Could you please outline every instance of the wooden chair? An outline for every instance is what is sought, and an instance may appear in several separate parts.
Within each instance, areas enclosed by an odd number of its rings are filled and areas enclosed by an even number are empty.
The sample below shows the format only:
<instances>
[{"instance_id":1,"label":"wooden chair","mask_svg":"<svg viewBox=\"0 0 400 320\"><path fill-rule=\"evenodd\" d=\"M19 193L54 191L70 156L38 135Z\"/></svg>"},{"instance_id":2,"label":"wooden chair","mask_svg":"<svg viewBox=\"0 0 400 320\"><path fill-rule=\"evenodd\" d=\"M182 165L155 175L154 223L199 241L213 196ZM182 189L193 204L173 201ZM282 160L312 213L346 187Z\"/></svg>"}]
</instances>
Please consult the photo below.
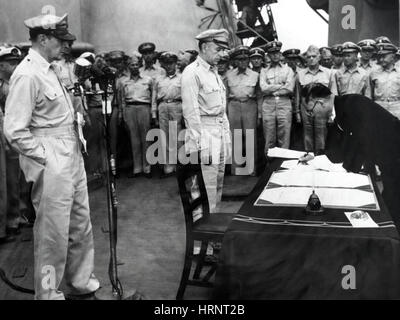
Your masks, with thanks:
<instances>
[{"instance_id":1,"label":"wooden chair","mask_svg":"<svg viewBox=\"0 0 400 320\"><path fill-rule=\"evenodd\" d=\"M190 164L188 165L178 165L177 170L177 177L179 189L184 211L186 230L186 246L184 266L180 283L176 298L178 300L182 300L187 285L206 287L212 287L213 285L209 280L215 272L217 268L217 263L212 263L210 269L204 277L200 280L200 275L205 261L207 249L209 242L222 242L223 237L228 225L232 219L234 213L218 213L210 214L207 194L203 178L200 164ZM201 246L192 280L190 276L194 256L193 252L194 246L194 241L201 241ZM194 222L193 215L194 211L200 207L202 210L202 217L198 220ZM198 189L197 198L193 199L193 192L192 187L194 179L197 179Z\"/></svg>"}]
</instances>

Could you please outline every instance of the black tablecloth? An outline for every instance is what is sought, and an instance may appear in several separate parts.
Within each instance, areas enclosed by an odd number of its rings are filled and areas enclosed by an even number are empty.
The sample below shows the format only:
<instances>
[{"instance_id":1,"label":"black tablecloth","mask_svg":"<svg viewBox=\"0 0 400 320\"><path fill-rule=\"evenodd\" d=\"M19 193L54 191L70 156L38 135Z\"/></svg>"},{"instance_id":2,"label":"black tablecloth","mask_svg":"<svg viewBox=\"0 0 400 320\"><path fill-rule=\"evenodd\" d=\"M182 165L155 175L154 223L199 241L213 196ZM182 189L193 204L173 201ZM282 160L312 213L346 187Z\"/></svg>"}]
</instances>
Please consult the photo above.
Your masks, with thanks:
<instances>
[{"instance_id":1,"label":"black tablecloth","mask_svg":"<svg viewBox=\"0 0 400 320\"><path fill-rule=\"evenodd\" d=\"M325 209L326 214L319 216L310 216L305 214L302 208L286 207L255 207L254 203L265 187L272 173L280 167L282 160L274 161L261 177L258 183L229 226L224 238L220 263L216 277L215 298L222 299L400 299L400 247L399 236L376 185L374 185L380 206L381 211L369 211L370 216L381 228L353 228L344 213L350 210ZM341 282L349 284L347 266L354 267L356 288L345 290Z\"/></svg>"}]
</instances>

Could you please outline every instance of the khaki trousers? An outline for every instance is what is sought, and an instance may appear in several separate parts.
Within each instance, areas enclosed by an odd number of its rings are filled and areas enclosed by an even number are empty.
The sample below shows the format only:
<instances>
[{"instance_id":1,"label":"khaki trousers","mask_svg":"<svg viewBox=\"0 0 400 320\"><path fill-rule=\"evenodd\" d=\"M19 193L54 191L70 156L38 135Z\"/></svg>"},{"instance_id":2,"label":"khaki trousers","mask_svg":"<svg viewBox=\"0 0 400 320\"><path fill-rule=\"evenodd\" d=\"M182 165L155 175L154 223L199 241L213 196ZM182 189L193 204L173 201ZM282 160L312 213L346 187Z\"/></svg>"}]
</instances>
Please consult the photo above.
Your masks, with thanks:
<instances>
[{"instance_id":1,"label":"khaki trousers","mask_svg":"<svg viewBox=\"0 0 400 320\"><path fill-rule=\"evenodd\" d=\"M265 148L265 153L267 156L269 148L279 147L289 149L290 145L290 139L292 120L292 106L290 98L286 97L265 97L263 101L262 112L264 135L266 143Z\"/></svg>"},{"instance_id":2,"label":"khaki trousers","mask_svg":"<svg viewBox=\"0 0 400 320\"><path fill-rule=\"evenodd\" d=\"M73 126L48 129L30 130L36 138L45 148L46 162L45 167L34 160L24 156L20 156L20 165L28 182L33 182L32 200L36 213L36 219L33 230L34 236L34 277L35 299L63 300L65 295L59 290L60 283L64 277L69 294L86 294L96 291L99 287L99 281L93 276L94 262L94 248L89 206L87 184L83 158L80 151L80 146Z\"/></svg>"},{"instance_id":3,"label":"khaki trousers","mask_svg":"<svg viewBox=\"0 0 400 320\"><path fill-rule=\"evenodd\" d=\"M161 143L163 143L162 147L166 150L166 159L163 159L162 163L164 164L164 173L167 174L174 172L176 168L176 163L170 163L169 159L177 159L177 155L180 147L183 143L178 143L178 137L179 133L182 129L182 104L178 102L169 103L161 102L158 107L159 115L159 124L160 128L165 134L166 140ZM171 136L168 134L171 133Z\"/></svg>"},{"instance_id":4,"label":"khaki trousers","mask_svg":"<svg viewBox=\"0 0 400 320\"><path fill-rule=\"evenodd\" d=\"M231 171L232 175L236 174L237 168L243 164L238 163L238 159L235 155L237 152L240 159L244 154L243 150L246 150L246 156L251 158L251 164L246 164L251 168L248 174L251 175L255 173L255 159L257 159L257 123L258 109L256 100L251 99L244 102L233 100L230 101L228 105L228 116L233 139L232 150L232 162ZM245 145L247 134L252 134L253 142L255 142L251 145ZM235 134L235 130L241 130L241 135ZM234 150L237 146L241 146L240 150ZM237 142L239 136L242 140Z\"/></svg>"},{"instance_id":5,"label":"khaki trousers","mask_svg":"<svg viewBox=\"0 0 400 320\"><path fill-rule=\"evenodd\" d=\"M146 155L147 149L150 143L146 141L146 135L150 129L151 111L149 105L130 105L125 108L124 113L124 119L130 133L131 147L132 148L133 164L134 167L133 172L134 174L138 174L143 172L147 174L151 172L151 167L147 160Z\"/></svg>"}]
</instances>

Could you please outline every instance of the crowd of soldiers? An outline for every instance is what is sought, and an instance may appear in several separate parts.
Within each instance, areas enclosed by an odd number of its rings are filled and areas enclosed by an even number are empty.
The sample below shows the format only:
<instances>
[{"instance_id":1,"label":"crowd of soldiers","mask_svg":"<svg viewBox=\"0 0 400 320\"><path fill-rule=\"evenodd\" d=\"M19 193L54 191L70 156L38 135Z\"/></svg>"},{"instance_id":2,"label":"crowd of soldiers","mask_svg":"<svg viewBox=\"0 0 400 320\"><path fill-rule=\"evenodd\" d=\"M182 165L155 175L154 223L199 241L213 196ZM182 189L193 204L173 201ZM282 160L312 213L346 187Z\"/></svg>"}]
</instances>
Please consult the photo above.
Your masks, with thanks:
<instances>
[{"instance_id":1,"label":"crowd of soldiers","mask_svg":"<svg viewBox=\"0 0 400 320\"><path fill-rule=\"evenodd\" d=\"M359 94L369 97L400 119L400 77L398 48L386 37L380 37L374 40L368 39L357 43L350 42L322 48L311 45L304 54L298 49L289 49L282 52L282 42L272 41L262 48L251 48L241 45L233 49L220 59L216 67L226 89L227 111L232 137L246 138L247 133L253 135L252 146L246 145L244 149L254 151L247 174L256 175L263 157L267 155L270 148L279 147L324 154L328 127L334 116L332 101L306 99L306 90L313 84L318 83L323 85L336 95ZM110 126L111 154L118 161L118 139L124 139L118 133L118 126L125 127L126 139L130 141L133 164L129 177L145 176L151 178L151 167L145 153L151 143L145 138L151 128L160 128L166 134L163 142L165 149L163 165L164 176L171 176L176 169L176 163L169 163L170 153L176 153L182 144L177 138L180 131L186 127L183 117L181 86L182 74L186 67L197 59L198 50L184 50L177 52L157 52L155 43L142 43L133 54L129 55L122 51L114 51L97 55L95 59L103 59L115 71L114 94L112 98L112 114ZM62 58L56 63L60 80L70 91L74 108L83 112L86 121L85 134L88 144L88 158L86 162L87 172L101 175L105 168L105 148L103 126L103 104L101 96L87 95L85 103L72 92L78 79L74 72L73 44L75 39L71 39L63 49ZM3 139L0 157L2 164L1 194L4 210L7 214L7 221L0 224L6 226L0 233L0 239L12 239L22 224L27 224L26 219L21 219L21 208L27 210L28 187L18 165L18 156ZM11 72L4 65L11 64L14 69L23 56L18 48L4 44L0 49L0 96L2 120ZM229 172L234 175L243 165L233 157ZM86 82L87 90L91 89L92 83Z\"/></svg>"}]
</instances>

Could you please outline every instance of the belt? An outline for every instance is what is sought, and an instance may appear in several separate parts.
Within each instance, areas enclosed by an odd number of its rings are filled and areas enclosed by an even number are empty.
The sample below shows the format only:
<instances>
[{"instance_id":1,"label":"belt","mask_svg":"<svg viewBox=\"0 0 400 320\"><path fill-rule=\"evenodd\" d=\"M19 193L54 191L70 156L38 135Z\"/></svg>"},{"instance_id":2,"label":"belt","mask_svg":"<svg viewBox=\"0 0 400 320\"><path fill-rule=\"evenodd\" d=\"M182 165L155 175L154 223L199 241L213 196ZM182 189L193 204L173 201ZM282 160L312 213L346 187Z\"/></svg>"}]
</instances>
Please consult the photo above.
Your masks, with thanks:
<instances>
[{"instance_id":1,"label":"belt","mask_svg":"<svg viewBox=\"0 0 400 320\"><path fill-rule=\"evenodd\" d=\"M162 99L158 100L158 103L168 103L166 104L173 103L182 103L182 99Z\"/></svg>"},{"instance_id":2,"label":"belt","mask_svg":"<svg viewBox=\"0 0 400 320\"><path fill-rule=\"evenodd\" d=\"M290 99L290 97L288 96L277 96L265 95L264 98L279 100L283 98Z\"/></svg>"},{"instance_id":3,"label":"belt","mask_svg":"<svg viewBox=\"0 0 400 320\"><path fill-rule=\"evenodd\" d=\"M222 124L226 122L226 119L222 116L224 115L201 115L201 121L209 123L213 123Z\"/></svg>"},{"instance_id":4,"label":"belt","mask_svg":"<svg viewBox=\"0 0 400 320\"><path fill-rule=\"evenodd\" d=\"M400 98L388 98L384 99L376 100L376 102L399 102L400 100Z\"/></svg>"},{"instance_id":5,"label":"belt","mask_svg":"<svg viewBox=\"0 0 400 320\"><path fill-rule=\"evenodd\" d=\"M65 135L69 135L73 136L77 135L76 126L77 125L69 125L67 126L56 127L50 128L30 128L31 133L35 136L52 136Z\"/></svg>"},{"instance_id":6,"label":"belt","mask_svg":"<svg viewBox=\"0 0 400 320\"><path fill-rule=\"evenodd\" d=\"M257 99L253 97L249 97L247 98L229 98L229 101L234 101L244 103L249 101L250 100L256 101L255 100Z\"/></svg>"},{"instance_id":7,"label":"belt","mask_svg":"<svg viewBox=\"0 0 400 320\"><path fill-rule=\"evenodd\" d=\"M96 106L88 106L88 109L102 109L102 105L98 105Z\"/></svg>"},{"instance_id":8,"label":"belt","mask_svg":"<svg viewBox=\"0 0 400 320\"><path fill-rule=\"evenodd\" d=\"M133 102L126 102L126 105L129 106L136 106L143 105L150 106L151 104L152 103L144 102L139 102L135 101Z\"/></svg>"}]
</instances>

